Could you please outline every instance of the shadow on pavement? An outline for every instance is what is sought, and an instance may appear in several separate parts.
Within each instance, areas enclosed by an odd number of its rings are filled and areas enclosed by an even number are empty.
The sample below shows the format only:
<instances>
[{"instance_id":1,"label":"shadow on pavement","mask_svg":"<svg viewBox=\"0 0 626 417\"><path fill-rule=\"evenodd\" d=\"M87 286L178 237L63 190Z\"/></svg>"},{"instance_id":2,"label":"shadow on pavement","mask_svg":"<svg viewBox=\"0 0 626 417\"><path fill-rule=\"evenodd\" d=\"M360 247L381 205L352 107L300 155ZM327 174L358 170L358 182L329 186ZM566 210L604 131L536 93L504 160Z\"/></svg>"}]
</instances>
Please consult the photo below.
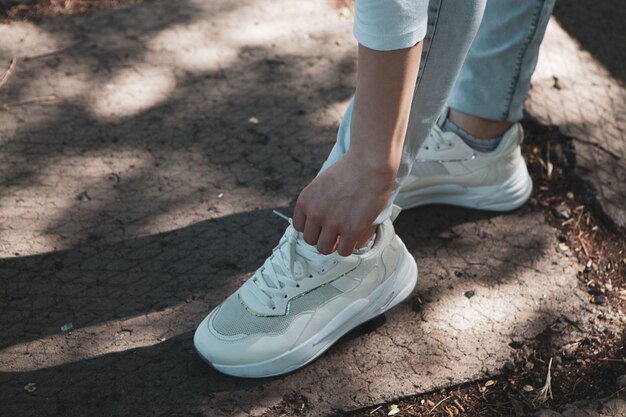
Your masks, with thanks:
<instances>
[{"instance_id":1,"label":"shadow on pavement","mask_svg":"<svg viewBox=\"0 0 626 417\"><path fill-rule=\"evenodd\" d=\"M626 19L626 8L621 0L608 0L602 1L582 0L574 2L556 2L553 15L559 23L573 38L577 40L584 49L605 66L612 76L626 84L626 42L626 28L623 23Z\"/></svg>"},{"instance_id":2,"label":"shadow on pavement","mask_svg":"<svg viewBox=\"0 0 626 417\"><path fill-rule=\"evenodd\" d=\"M0 259L0 367L0 415L146 415L163 416L216 414L274 405L290 392L324 391L327 403L340 408L346 394L335 388L351 382L351 390L367 392L366 379L353 378L367 373L366 366L343 367L348 362L378 360L376 351L366 351L363 333L385 333L385 318L375 319L345 337L316 363L295 374L267 380L242 380L225 377L204 364L192 350L192 331L206 313L240 285L261 264L285 229L284 221L271 214L271 207L286 208L327 156L336 128L316 113L321 108L346 101L352 92L351 83L344 80L354 72L353 53L337 56L330 64L316 55L275 54L270 47L245 47L237 51L238 60L219 69L202 71L173 70L174 87L163 101L130 116L118 118L95 117L88 102L70 97L54 107L42 109L36 120L19 119L14 135L3 143L8 165L0 174L0 197L15 196L15 211L51 201L70 205L61 208L51 204L35 214L45 217L44 236L58 238L62 248L33 255ZM518 271L545 255L551 236L520 236L501 226L486 234L481 229L502 216L443 207L428 207L403 214L397 221L397 231L417 258L426 280L438 280L426 293L428 299L448 298L454 269L462 266L465 285L496 286L512 282ZM57 33L54 24L49 35L63 38L86 35L86 42L67 53L33 66L30 75L13 79L7 98L22 97L32 79L71 69L89 75L88 90L141 63L146 52L141 36L194 21L197 11L191 2L163 3L172 19L138 19L126 9L79 18L71 33ZM474 262L478 240L499 242L492 260ZM428 376L436 366L445 367L450 359L435 353L412 373ZM423 333L419 312L410 313L407 333L421 340ZM15 235L40 218L24 218L12 228ZM22 191L30 189L32 200L21 206ZM32 381L38 386L32 394L23 389ZM125 31L124 39L113 42L117 31ZM511 215L523 220L527 209ZM71 323L73 329L63 333L61 326ZM182 210L184 221L171 213ZM248 122L253 115L263 123ZM78 204L76 194L86 196Z\"/></svg>"},{"instance_id":3,"label":"shadow on pavement","mask_svg":"<svg viewBox=\"0 0 626 417\"><path fill-rule=\"evenodd\" d=\"M112 243L89 242L70 250L0 261L4 298L2 311L3 335L1 342L4 372L0 373L3 407L9 415L35 409L39 415L77 416L92 413L110 415L181 415L196 408L221 410L246 409L296 389L301 383L322 374L327 384L340 384L345 376L335 359L313 364L302 371L280 378L260 380L242 380L223 376L204 364L194 352L192 341L193 330L202 317L235 289L260 265L282 233L285 224L269 210L258 210L201 222L175 231ZM444 207L429 207L404 213L397 221L398 231L412 252L432 258L436 251L446 247L461 257L472 257L476 248L459 244L446 234L460 225L481 220L489 221L491 214ZM496 286L507 282L523 260L542 257L545 242L529 240L527 247L509 248L497 267L487 265L481 274L466 273L465 282ZM342 358L345 350L362 349L358 340L386 325L385 317L381 317L362 326L339 341L325 356ZM430 298L445 298L450 279L441 276L442 285L420 296ZM428 374L429 368L446 359L435 355L419 373ZM35 380L38 390L32 394L24 393L24 386ZM409 333L421 333L418 313ZM59 327L70 321L75 328L65 334ZM506 239L507 230L501 230L502 236L490 236L497 240ZM427 276L435 271L423 269L420 274ZM237 405L222 402L237 400ZM12 368L20 371L5 372Z\"/></svg>"}]
</instances>

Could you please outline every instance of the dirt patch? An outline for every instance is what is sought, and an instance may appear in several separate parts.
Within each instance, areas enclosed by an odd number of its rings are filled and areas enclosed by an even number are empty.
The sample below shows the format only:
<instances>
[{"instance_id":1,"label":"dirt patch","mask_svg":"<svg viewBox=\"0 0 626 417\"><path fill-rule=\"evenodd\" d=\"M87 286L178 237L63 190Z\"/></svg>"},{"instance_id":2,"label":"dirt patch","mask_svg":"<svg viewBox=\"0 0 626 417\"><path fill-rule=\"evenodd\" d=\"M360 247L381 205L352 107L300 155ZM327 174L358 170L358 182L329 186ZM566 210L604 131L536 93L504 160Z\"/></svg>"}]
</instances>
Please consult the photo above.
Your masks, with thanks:
<instances>
[{"instance_id":1,"label":"dirt patch","mask_svg":"<svg viewBox=\"0 0 626 417\"><path fill-rule=\"evenodd\" d=\"M0 22L19 21L29 21L38 22L50 18L61 16L68 16L88 13L120 6L147 2L153 0L0 0Z\"/></svg>"}]
</instances>

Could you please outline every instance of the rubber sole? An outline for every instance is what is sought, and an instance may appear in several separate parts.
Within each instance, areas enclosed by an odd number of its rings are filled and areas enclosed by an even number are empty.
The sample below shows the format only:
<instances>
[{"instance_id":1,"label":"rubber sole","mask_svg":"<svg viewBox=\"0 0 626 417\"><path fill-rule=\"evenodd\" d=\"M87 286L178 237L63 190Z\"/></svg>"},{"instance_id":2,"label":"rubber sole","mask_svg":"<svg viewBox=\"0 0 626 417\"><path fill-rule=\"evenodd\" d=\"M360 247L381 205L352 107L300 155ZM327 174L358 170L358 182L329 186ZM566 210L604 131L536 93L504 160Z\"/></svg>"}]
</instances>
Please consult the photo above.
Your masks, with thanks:
<instances>
[{"instance_id":1,"label":"rubber sole","mask_svg":"<svg viewBox=\"0 0 626 417\"><path fill-rule=\"evenodd\" d=\"M223 365L209 362L198 350L199 355L216 369L225 374L238 377L255 378L271 377L288 373L305 366L320 356L338 340L353 329L392 308L410 295L416 285L418 272L416 262L401 241L403 251L397 269L366 298L356 300L347 306L317 333L309 339L288 351L276 357L260 362L242 365Z\"/></svg>"},{"instance_id":2,"label":"rubber sole","mask_svg":"<svg viewBox=\"0 0 626 417\"><path fill-rule=\"evenodd\" d=\"M407 192L400 192L393 203L405 210L431 204L443 204L490 211L498 211L503 212L515 210L524 204L531 195L533 186L524 161L522 160L518 165L512 176L503 183L489 186L469 187L452 184L441 185L429 187Z\"/></svg>"}]
</instances>

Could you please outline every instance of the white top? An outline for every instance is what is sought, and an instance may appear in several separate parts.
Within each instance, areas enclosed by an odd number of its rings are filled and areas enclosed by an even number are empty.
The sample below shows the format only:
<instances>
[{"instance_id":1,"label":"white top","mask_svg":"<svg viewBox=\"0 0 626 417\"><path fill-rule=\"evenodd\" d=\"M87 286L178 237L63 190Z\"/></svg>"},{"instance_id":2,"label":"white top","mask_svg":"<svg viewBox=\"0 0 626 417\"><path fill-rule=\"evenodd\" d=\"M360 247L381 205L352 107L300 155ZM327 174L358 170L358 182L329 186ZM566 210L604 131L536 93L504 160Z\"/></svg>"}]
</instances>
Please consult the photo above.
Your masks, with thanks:
<instances>
[{"instance_id":1,"label":"white top","mask_svg":"<svg viewBox=\"0 0 626 417\"><path fill-rule=\"evenodd\" d=\"M358 42L368 48L381 51L387 51L411 47L424 38L427 30L428 6L428 0L356 0L353 33Z\"/></svg>"}]
</instances>

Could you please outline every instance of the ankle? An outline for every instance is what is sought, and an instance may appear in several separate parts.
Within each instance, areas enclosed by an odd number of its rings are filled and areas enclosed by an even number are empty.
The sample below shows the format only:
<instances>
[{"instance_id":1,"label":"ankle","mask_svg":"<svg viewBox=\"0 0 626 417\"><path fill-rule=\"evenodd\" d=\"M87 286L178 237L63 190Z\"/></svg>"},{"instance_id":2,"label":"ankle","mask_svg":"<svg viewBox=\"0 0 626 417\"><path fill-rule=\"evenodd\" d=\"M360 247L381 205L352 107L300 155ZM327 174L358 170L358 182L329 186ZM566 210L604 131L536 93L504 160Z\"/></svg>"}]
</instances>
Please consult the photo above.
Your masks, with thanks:
<instances>
[{"instance_id":1,"label":"ankle","mask_svg":"<svg viewBox=\"0 0 626 417\"><path fill-rule=\"evenodd\" d=\"M494 120L486 119L464 113L451 108L450 108L447 116L448 120L477 139L491 139L501 137L513 124L513 122L500 120Z\"/></svg>"},{"instance_id":2,"label":"ankle","mask_svg":"<svg viewBox=\"0 0 626 417\"><path fill-rule=\"evenodd\" d=\"M445 132L451 132L457 135L467 145L473 149L480 152L487 153L496 150L500 143L503 136L492 138L477 138L461 128L448 119L447 118L441 126L441 129Z\"/></svg>"}]
</instances>

